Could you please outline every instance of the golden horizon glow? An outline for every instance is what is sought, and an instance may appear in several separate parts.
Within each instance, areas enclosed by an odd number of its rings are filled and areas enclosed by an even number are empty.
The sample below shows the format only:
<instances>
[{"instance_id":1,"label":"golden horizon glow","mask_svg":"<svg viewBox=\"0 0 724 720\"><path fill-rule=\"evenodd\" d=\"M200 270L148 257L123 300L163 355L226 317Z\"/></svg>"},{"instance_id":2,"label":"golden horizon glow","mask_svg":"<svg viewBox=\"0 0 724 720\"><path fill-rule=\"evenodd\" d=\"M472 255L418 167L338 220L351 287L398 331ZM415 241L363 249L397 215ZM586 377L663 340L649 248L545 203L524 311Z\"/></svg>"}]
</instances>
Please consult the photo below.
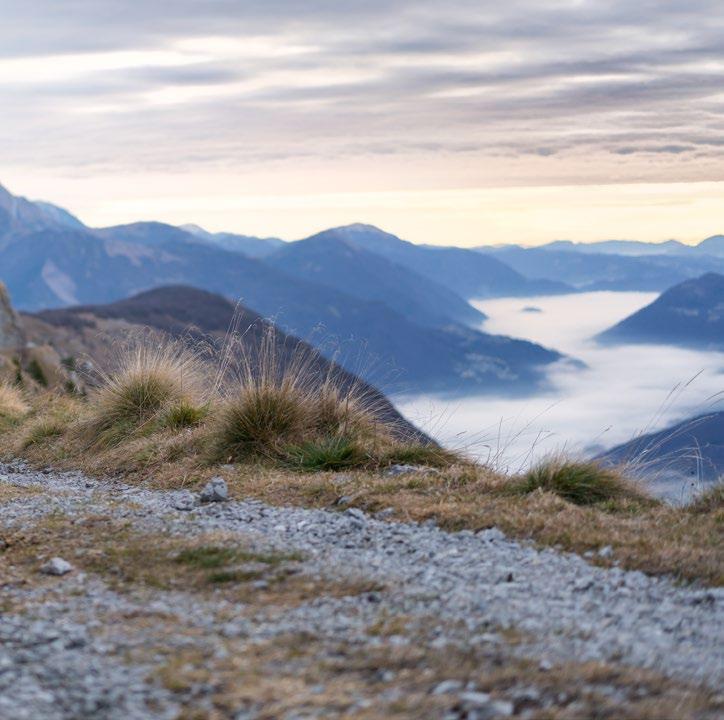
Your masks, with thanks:
<instances>
[{"instance_id":1,"label":"golden horizon glow","mask_svg":"<svg viewBox=\"0 0 724 720\"><path fill-rule=\"evenodd\" d=\"M469 246L513 243L534 246L561 239L584 243L617 238L659 243L673 238L692 245L711 235L724 233L724 182L655 183L432 189L408 191L275 193L227 192L236 178L216 176L217 192L210 192L212 179L206 176L155 176L116 177L112 183L83 178L46 178L44 182L17 173L17 184L5 183L11 192L55 203L67 209L92 228L154 219L174 225L195 224L209 230L296 240L328 228L359 222L373 225L416 243ZM62 191L54 197L48 194L59 187Z\"/></svg>"}]
</instances>

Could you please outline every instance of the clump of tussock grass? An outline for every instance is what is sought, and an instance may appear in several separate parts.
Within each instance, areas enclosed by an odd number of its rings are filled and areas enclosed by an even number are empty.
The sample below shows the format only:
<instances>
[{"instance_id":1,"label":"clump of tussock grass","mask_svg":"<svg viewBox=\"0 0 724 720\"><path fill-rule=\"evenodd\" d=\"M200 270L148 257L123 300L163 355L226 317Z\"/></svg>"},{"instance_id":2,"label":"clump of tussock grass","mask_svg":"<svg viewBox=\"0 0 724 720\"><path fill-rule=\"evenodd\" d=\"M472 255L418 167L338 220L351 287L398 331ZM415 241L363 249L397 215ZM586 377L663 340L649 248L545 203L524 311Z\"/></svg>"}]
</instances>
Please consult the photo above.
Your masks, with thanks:
<instances>
[{"instance_id":1,"label":"clump of tussock grass","mask_svg":"<svg viewBox=\"0 0 724 720\"><path fill-rule=\"evenodd\" d=\"M20 418L28 412L30 408L23 396L21 390L17 387L5 382L0 382L0 418L12 420Z\"/></svg>"},{"instance_id":2,"label":"clump of tussock grass","mask_svg":"<svg viewBox=\"0 0 724 720\"><path fill-rule=\"evenodd\" d=\"M264 330L258 347L251 351L242 346L236 354L232 378L222 389L222 399L212 425L211 433L216 457L231 461L240 461L254 456L273 459L304 469L315 469L361 463L366 456L363 450L390 441L393 429L379 420L374 403L359 386L342 383L334 373L334 366L322 371L315 354L300 344L295 345L290 352L281 345L274 327L268 325Z\"/></svg>"},{"instance_id":3,"label":"clump of tussock grass","mask_svg":"<svg viewBox=\"0 0 724 720\"><path fill-rule=\"evenodd\" d=\"M583 506L626 501L638 501L653 502L644 492L636 487L616 469L605 467L594 461L579 461L557 456L546 459L531 469L521 478L513 482L513 490L518 493L527 494L539 490L550 492L572 503Z\"/></svg>"},{"instance_id":4,"label":"clump of tussock grass","mask_svg":"<svg viewBox=\"0 0 724 720\"><path fill-rule=\"evenodd\" d=\"M199 351L191 348L182 342L160 337L134 339L121 351L114 370L100 372L100 384L88 397L88 415L81 424L81 432L93 443L114 444L136 432L165 426L177 428L197 424L203 416L205 388L204 374Z\"/></svg>"}]
</instances>

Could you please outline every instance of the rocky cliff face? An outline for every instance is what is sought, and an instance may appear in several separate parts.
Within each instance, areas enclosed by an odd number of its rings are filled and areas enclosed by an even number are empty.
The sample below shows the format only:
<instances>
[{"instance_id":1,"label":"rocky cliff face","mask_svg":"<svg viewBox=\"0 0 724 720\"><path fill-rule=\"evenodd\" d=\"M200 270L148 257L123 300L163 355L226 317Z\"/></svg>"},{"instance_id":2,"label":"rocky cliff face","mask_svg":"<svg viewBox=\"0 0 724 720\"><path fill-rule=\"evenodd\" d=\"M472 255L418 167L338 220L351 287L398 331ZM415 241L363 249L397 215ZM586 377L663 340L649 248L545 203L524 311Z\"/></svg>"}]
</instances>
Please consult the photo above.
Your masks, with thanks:
<instances>
[{"instance_id":1,"label":"rocky cliff face","mask_svg":"<svg viewBox=\"0 0 724 720\"><path fill-rule=\"evenodd\" d=\"M23 337L18 316L15 312L11 304L9 295L4 284L0 282L0 352L20 349L23 345Z\"/></svg>"}]
</instances>

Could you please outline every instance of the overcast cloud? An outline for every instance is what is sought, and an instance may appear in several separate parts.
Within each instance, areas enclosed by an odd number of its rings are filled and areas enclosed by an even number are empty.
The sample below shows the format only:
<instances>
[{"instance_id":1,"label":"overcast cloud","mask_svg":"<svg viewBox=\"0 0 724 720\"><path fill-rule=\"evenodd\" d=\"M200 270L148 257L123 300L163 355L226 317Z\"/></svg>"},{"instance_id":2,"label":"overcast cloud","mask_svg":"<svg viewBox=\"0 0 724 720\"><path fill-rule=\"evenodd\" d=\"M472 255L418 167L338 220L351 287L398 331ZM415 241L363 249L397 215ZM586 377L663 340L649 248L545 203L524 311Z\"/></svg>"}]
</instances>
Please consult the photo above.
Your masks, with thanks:
<instances>
[{"instance_id":1,"label":"overcast cloud","mask_svg":"<svg viewBox=\"0 0 724 720\"><path fill-rule=\"evenodd\" d=\"M236 172L272 162L282 174L298 161L310 163L319 191L345 188L346 179L332 169L326 176L314 163L343 163L353 176L370 175L368 162L380 159L381 176L391 190L621 182L708 181L724 179L724 4L719 0L514 0L502 3L483 0L367 0L361 3L338 0L176 0L172 2L113 0L0 0L0 155L18 176L34 172L87 174L143 172ZM379 189L356 182L355 190Z\"/></svg>"}]
</instances>

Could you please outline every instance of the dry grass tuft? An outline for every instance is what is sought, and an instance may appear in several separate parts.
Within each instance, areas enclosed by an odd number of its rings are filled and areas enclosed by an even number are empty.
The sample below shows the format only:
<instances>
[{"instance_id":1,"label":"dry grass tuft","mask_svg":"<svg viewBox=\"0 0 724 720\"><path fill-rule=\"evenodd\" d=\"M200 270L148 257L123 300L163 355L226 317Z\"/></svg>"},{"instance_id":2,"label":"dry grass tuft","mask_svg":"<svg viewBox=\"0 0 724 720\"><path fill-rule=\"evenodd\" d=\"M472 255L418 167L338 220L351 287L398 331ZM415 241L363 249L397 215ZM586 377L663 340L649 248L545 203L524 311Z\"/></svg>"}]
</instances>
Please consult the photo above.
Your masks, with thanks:
<instances>
[{"instance_id":1,"label":"dry grass tuft","mask_svg":"<svg viewBox=\"0 0 724 720\"><path fill-rule=\"evenodd\" d=\"M519 480L512 483L514 491L525 494L540 490L553 493L570 502L582 506L611 502L630 500L648 502L653 502L646 494L614 468L607 468L594 461L582 461L572 460L562 456L553 456L534 467Z\"/></svg>"},{"instance_id":2,"label":"dry grass tuft","mask_svg":"<svg viewBox=\"0 0 724 720\"><path fill-rule=\"evenodd\" d=\"M394 428L380 421L375 408L358 388L342 385L309 356L275 352L276 338L271 330L257 353L243 355L236 372L219 372L226 382L204 382L198 356L179 345L145 345L123 355L116 372L108 375L88 399L43 392L27 399L33 408L18 420L0 425L0 447L4 459L20 455L37 465L79 469L96 476L121 475L129 482L151 482L159 488L195 488L221 473L229 483L233 497L252 496L273 504L339 508L353 505L371 512L385 510L397 520L434 520L446 530L499 528L509 535L576 552L593 551L592 563L618 562L622 567L716 585L724 584L721 556L722 528L722 492L719 486L688 508L672 508L646 496L620 472L589 463L554 457L524 476L513 478L484 465L469 462L440 447L400 439ZM414 465L413 471L393 476L380 471L393 464ZM610 544L614 560L602 559L595 551ZM219 466L232 460L234 467Z\"/></svg>"},{"instance_id":3,"label":"dry grass tuft","mask_svg":"<svg viewBox=\"0 0 724 720\"><path fill-rule=\"evenodd\" d=\"M724 481L720 480L702 492L689 504L688 509L694 513L718 513L724 517Z\"/></svg>"},{"instance_id":4,"label":"dry grass tuft","mask_svg":"<svg viewBox=\"0 0 724 720\"><path fill-rule=\"evenodd\" d=\"M20 389L6 382L0 382L0 418L15 419L19 418L26 414L29 410L29 406L26 402Z\"/></svg>"},{"instance_id":5,"label":"dry grass tuft","mask_svg":"<svg viewBox=\"0 0 724 720\"><path fill-rule=\"evenodd\" d=\"M302 455L301 465L306 468L310 448L330 448L335 456L343 445L343 456L361 461L365 458L364 449L388 440L391 436L390 428L377 419L374 405L357 386L343 387L330 370L321 376L313 355L305 351L301 345L295 347L291 362L282 363L278 337L272 325L263 334L260 347L253 353L242 348L238 354L233 380L222 389L223 398L211 429L211 435L216 457L229 461L241 461L255 456L294 463Z\"/></svg>"},{"instance_id":6,"label":"dry grass tuft","mask_svg":"<svg viewBox=\"0 0 724 720\"><path fill-rule=\"evenodd\" d=\"M116 369L102 373L100 386L89 396L89 412L81 426L82 433L93 443L113 444L143 428L147 428L165 417L173 425L195 424L201 418L205 392L204 374L199 354L180 342L158 337L155 342L135 340L121 352Z\"/></svg>"}]
</instances>

